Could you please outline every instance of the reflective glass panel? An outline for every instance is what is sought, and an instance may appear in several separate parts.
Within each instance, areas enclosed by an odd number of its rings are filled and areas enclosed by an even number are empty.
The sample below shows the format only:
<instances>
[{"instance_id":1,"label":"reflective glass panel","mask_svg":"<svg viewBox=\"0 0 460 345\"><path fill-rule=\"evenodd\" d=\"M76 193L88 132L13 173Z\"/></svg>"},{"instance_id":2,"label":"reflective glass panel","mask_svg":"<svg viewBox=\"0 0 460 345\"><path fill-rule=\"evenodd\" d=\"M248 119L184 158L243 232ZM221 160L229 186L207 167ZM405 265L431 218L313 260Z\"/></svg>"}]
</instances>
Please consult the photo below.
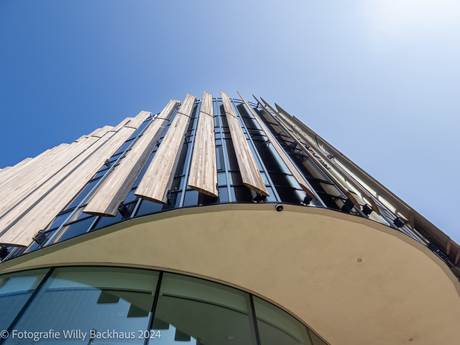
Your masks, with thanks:
<instances>
[{"instance_id":1,"label":"reflective glass panel","mask_svg":"<svg viewBox=\"0 0 460 345\"><path fill-rule=\"evenodd\" d=\"M54 242L55 243L61 242L68 239L72 238L85 233L87 232L94 221L96 217L93 217L72 223L68 225L64 226L61 233Z\"/></svg>"},{"instance_id":2,"label":"reflective glass panel","mask_svg":"<svg viewBox=\"0 0 460 345\"><path fill-rule=\"evenodd\" d=\"M34 301L26 311L17 324L15 329L33 332L47 332L51 329L61 331L60 340L51 341L41 340L40 343L67 344L144 344L144 339L139 337L139 330L147 330L159 273L145 270L104 267L76 267L74 268L57 268L46 282ZM18 344L20 339L14 339L10 337L5 344ZM107 331L112 332L112 338L103 337L102 333ZM65 338L63 331L79 330L80 333L69 333ZM91 330L95 336L91 342L90 337Z\"/></svg>"},{"instance_id":3,"label":"reflective glass panel","mask_svg":"<svg viewBox=\"0 0 460 345\"><path fill-rule=\"evenodd\" d=\"M74 199L69 205L66 209L69 209L74 208L74 207L79 205L80 203L95 186L99 181L99 178L98 180L94 180L88 183L83 189Z\"/></svg>"},{"instance_id":4,"label":"reflective glass panel","mask_svg":"<svg viewBox=\"0 0 460 345\"><path fill-rule=\"evenodd\" d=\"M290 315L273 305L254 296L254 305L257 317L257 321L260 339L262 345L313 345L307 329L303 324Z\"/></svg>"},{"instance_id":5,"label":"reflective glass panel","mask_svg":"<svg viewBox=\"0 0 460 345\"><path fill-rule=\"evenodd\" d=\"M218 184L220 186L222 186L227 184L226 178L226 174L224 171L223 173L219 173L217 174Z\"/></svg>"},{"instance_id":6,"label":"reflective glass panel","mask_svg":"<svg viewBox=\"0 0 460 345\"><path fill-rule=\"evenodd\" d=\"M69 216L71 212L66 212L68 213L65 213L56 217L52 224L47 228L49 229L53 229L58 227L66 221L66 220Z\"/></svg>"},{"instance_id":7,"label":"reflective glass panel","mask_svg":"<svg viewBox=\"0 0 460 345\"><path fill-rule=\"evenodd\" d=\"M233 202L252 202L255 195L254 191L254 196L251 194L251 190L248 187L244 186L242 187L231 187L230 189L232 194L232 198Z\"/></svg>"},{"instance_id":8,"label":"reflective glass panel","mask_svg":"<svg viewBox=\"0 0 460 345\"><path fill-rule=\"evenodd\" d=\"M10 274L0 275L0 330L6 330L27 302L48 271L48 269L39 269L41 270L36 270L20 272Z\"/></svg>"},{"instance_id":9,"label":"reflective glass panel","mask_svg":"<svg viewBox=\"0 0 460 345\"><path fill-rule=\"evenodd\" d=\"M156 331L161 330L161 339L154 339L155 344L172 344L186 341L190 344L207 344L218 345L223 344L256 345L255 334L250 316L250 301L247 293L211 282L189 277L165 273L162 281L159 298L152 329Z\"/></svg>"},{"instance_id":10,"label":"reflective glass panel","mask_svg":"<svg viewBox=\"0 0 460 345\"><path fill-rule=\"evenodd\" d=\"M155 213L162 211L163 209L167 209L167 205L165 205L148 201L147 200L143 200L140 205L138 210L136 214L136 217Z\"/></svg>"}]
</instances>

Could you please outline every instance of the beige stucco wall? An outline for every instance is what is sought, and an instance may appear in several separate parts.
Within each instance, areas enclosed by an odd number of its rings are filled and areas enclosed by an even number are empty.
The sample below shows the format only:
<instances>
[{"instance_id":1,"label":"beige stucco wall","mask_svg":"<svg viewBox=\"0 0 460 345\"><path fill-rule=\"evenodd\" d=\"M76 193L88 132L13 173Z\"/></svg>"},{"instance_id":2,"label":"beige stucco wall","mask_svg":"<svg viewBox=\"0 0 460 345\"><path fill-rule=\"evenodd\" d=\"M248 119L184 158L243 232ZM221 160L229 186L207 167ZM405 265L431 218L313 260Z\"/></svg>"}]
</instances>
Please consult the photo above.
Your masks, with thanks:
<instances>
[{"instance_id":1,"label":"beige stucco wall","mask_svg":"<svg viewBox=\"0 0 460 345\"><path fill-rule=\"evenodd\" d=\"M276 212L273 205L250 205L234 204L183 209L131 220L23 256L0 265L0 272L4 272L45 266L87 264L141 267L179 272L225 283L256 294L280 306L299 318L333 345L454 344L460 337L460 284L446 266L427 249L399 232L366 219L328 210L286 205L284 212Z\"/></svg>"}]
</instances>

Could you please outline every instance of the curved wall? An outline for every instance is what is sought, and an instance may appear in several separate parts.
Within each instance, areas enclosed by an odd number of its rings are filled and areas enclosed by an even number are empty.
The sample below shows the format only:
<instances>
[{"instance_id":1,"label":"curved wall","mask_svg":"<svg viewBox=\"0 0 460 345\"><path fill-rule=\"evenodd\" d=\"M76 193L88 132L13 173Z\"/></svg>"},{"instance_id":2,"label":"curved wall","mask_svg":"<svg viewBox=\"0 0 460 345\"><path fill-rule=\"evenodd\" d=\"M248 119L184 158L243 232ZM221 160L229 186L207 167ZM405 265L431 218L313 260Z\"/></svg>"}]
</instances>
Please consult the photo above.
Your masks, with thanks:
<instances>
[{"instance_id":1,"label":"curved wall","mask_svg":"<svg viewBox=\"0 0 460 345\"><path fill-rule=\"evenodd\" d=\"M419 344L447 343L455 341L460 313L459 283L442 261L426 248L401 233L366 219L328 210L286 205L283 212L276 212L273 205L243 205L235 204L184 209L143 217L114 225L43 249L4 263L3 272L43 267L77 265L107 265L156 269L187 274L230 285L265 299L294 315L332 344L366 345L370 344L405 344L411 339Z\"/></svg>"}]
</instances>

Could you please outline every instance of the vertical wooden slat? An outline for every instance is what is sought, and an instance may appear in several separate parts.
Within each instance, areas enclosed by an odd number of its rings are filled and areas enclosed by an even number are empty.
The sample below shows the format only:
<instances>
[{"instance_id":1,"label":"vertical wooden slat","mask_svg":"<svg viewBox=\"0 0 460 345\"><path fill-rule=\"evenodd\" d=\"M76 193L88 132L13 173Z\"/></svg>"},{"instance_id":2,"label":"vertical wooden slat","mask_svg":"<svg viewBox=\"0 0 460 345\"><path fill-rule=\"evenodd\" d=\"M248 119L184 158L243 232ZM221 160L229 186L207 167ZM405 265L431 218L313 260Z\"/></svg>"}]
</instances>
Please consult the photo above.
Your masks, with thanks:
<instances>
[{"instance_id":1,"label":"vertical wooden slat","mask_svg":"<svg viewBox=\"0 0 460 345\"><path fill-rule=\"evenodd\" d=\"M9 191L0 194L0 218L2 219L6 212L15 207L25 199L30 197L39 188L44 194L47 190L45 186L52 186L59 180L58 176L62 175L61 171L66 169L67 165L72 163L72 162L85 152L92 144L99 139L95 137L91 137L83 141L69 145L50 156L45 160L39 166L35 165L33 170L26 173L24 179L20 185ZM6 190L7 185L2 191Z\"/></svg>"},{"instance_id":2,"label":"vertical wooden slat","mask_svg":"<svg viewBox=\"0 0 460 345\"><path fill-rule=\"evenodd\" d=\"M110 216L116 216L119 206L126 198L158 141L174 113L180 102L176 100L171 100L155 120L150 125L132 147L126 156L101 185L83 212L91 215Z\"/></svg>"},{"instance_id":3,"label":"vertical wooden slat","mask_svg":"<svg viewBox=\"0 0 460 345\"><path fill-rule=\"evenodd\" d=\"M222 101L224 108L232 139L233 146L234 146L238 164L244 185L262 195L269 196L269 194L265 186L261 175L241 127L241 126L235 113L228 95L222 91L221 92Z\"/></svg>"},{"instance_id":4,"label":"vertical wooden slat","mask_svg":"<svg viewBox=\"0 0 460 345\"><path fill-rule=\"evenodd\" d=\"M151 114L150 112L146 111L141 111L135 118L130 120L125 126L126 127L136 128L137 129Z\"/></svg>"},{"instance_id":5,"label":"vertical wooden slat","mask_svg":"<svg viewBox=\"0 0 460 345\"><path fill-rule=\"evenodd\" d=\"M62 154L65 160L58 161L59 167L53 169L54 174L48 174L46 178L31 184L26 185L23 189L16 191L12 194L5 201L1 203L1 208L2 214L0 218L0 230L4 230L13 224L20 217L31 209L50 192L66 179L71 172L89 156L93 153L97 145L92 145L100 139L94 137L89 137L86 141L85 145L80 145L80 152L73 150L68 150Z\"/></svg>"},{"instance_id":6,"label":"vertical wooden slat","mask_svg":"<svg viewBox=\"0 0 460 345\"><path fill-rule=\"evenodd\" d=\"M321 150L317 150L317 153L322 156L324 160L331 162L342 174L346 181L348 183L361 193L364 199L370 203L373 211L380 215L381 215L379 208L375 202L371 194L364 189L351 178L348 175L333 159L329 159ZM276 113L284 115L287 119L292 125L291 127L295 128L297 120L300 124L302 123L290 115L279 106L275 103L276 107L280 111ZM309 143L314 146L312 147L319 146L315 143L305 134L301 130L295 129L300 133L307 139L309 139Z\"/></svg>"},{"instance_id":7,"label":"vertical wooden slat","mask_svg":"<svg viewBox=\"0 0 460 345\"><path fill-rule=\"evenodd\" d=\"M28 157L9 169L0 169L0 179L0 183L2 183L1 181L4 181L10 178L16 174L22 169L29 164L34 159L29 157Z\"/></svg>"},{"instance_id":8,"label":"vertical wooden slat","mask_svg":"<svg viewBox=\"0 0 460 345\"><path fill-rule=\"evenodd\" d=\"M52 149L46 151L46 152L35 159L28 165L12 176L7 180L3 181L0 185L0 216L3 212L2 211L6 206L13 194L20 193L20 191L30 189L30 186L41 183L49 177L51 171L60 165L57 164L68 150L73 150L74 146L78 146L81 144L76 143L74 144L62 144Z\"/></svg>"},{"instance_id":9,"label":"vertical wooden slat","mask_svg":"<svg viewBox=\"0 0 460 345\"><path fill-rule=\"evenodd\" d=\"M37 232L45 227L74 197L85 185L101 166L132 134L135 130L134 128L122 127L118 132L114 133L110 131L105 134L102 138L98 140L98 145L96 150L77 167L72 172L63 183L61 183L44 197L30 210L25 214L20 217L10 226L0 232L0 244L16 246L25 246L29 245L33 237Z\"/></svg>"},{"instance_id":10,"label":"vertical wooden slat","mask_svg":"<svg viewBox=\"0 0 460 345\"><path fill-rule=\"evenodd\" d=\"M167 191L171 184L180 154L180 150L183 146L184 136L188 126L194 103L196 99L193 95L187 94L158 150L136 190L135 195L143 199L159 203L166 203Z\"/></svg>"},{"instance_id":11,"label":"vertical wooden slat","mask_svg":"<svg viewBox=\"0 0 460 345\"><path fill-rule=\"evenodd\" d=\"M356 207L361 211L361 207L356 199L344 185L327 169L324 166L314 154L305 147L305 145L298 139L302 139L308 142L309 146L314 145L307 137L302 135L294 126L288 126L293 129L291 130L287 127L290 123L285 120L284 118L275 116L274 118L283 129L288 133L290 133L291 138L295 141L300 149L312 160L316 162L319 168L334 184L353 204ZM260 103L254 95L254 97L258 103L268 111L261 102ZM274 111L273 107L270 109ZM264 100L264 103L268 104ZM276 112L273 113L276 114ZM318 151L315 152L318 153Z\"/></svg>"},{"instance_id":12,"label":"vertical wooden slat","mask_svg":"<svg viewBox=\"0 0 460 345\"><path fill-rule=\"evenodd\" d=\"M314 192L311 189L308 184L291 161L277 141L255 111L251 107L243 96L238 92L241 98L260 126L267 136L269 141L280 156L283 161L289 170L301 187L312 199L316 200L318 199Z\"/></svg>"},{"instance_id":13,"label":"vertical wooden slat","mask_svg":"<svg viewBox=\"0 0 460 345\"><path fill-rule=\"evenodd\" d=\"M194 148L190 169L190 175L188 184L191 188L203 193L214 197L218 197L217 182L217 171L216 154L214 130L213 105L212 95L206 92L203 93L196 134Z\"/></svg>"},{"instance_id":14,"label":"vertical wooden slat","mask_svg":"<svg viewBox=\"0 0 460 345\"><path fill-rule=\"evenodd\" d=\"M97 129L90 134L90 136L92 136L100 138L105 134L110 131L114 131L115 129L114 127L110 126L105 126L101 128L99 128Z\"/></svg>"},{"instance_id":15,"label":"vertical wooden slat","mask_svg":"<svg viewBox=\"0 0 460 345\"><path fill-rule=\"evenodd\" d=\"M128 117L126 118L116 126L114 130L117 131L122 127L132 127L128 124L133 120L135 119L131 117ZM133 127L134 129L134 126Z\"/></svg>"}]
</instances>

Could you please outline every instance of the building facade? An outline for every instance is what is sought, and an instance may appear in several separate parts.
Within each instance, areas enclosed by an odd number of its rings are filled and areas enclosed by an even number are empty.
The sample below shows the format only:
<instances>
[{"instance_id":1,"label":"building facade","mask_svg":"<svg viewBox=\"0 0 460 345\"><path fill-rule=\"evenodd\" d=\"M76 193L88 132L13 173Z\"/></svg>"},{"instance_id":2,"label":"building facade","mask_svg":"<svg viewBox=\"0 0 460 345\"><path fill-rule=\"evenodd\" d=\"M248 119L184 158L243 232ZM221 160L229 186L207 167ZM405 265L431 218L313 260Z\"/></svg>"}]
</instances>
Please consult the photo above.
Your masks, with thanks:
<instances>
[{"instance_id":1,"label":"building facade","mask_svg":"<svg viewBox=\"0 0 460 345\"><path fill-rule=\"evenodd\" d=\"M62 144L20 164L0 170L0 331L0 344L66 343L107 344L189 343L206 345L233 344L269 345L286 344L435 344L457 342L460 317L460 246L283 108L260 99L249 102L241 95L235 100L222 91L219 99L204 91L201 101L188 94L182 102L173 99L157 114L144 111L114 127L106 126L69 144Z\"/></svg>"}]
</instances>

